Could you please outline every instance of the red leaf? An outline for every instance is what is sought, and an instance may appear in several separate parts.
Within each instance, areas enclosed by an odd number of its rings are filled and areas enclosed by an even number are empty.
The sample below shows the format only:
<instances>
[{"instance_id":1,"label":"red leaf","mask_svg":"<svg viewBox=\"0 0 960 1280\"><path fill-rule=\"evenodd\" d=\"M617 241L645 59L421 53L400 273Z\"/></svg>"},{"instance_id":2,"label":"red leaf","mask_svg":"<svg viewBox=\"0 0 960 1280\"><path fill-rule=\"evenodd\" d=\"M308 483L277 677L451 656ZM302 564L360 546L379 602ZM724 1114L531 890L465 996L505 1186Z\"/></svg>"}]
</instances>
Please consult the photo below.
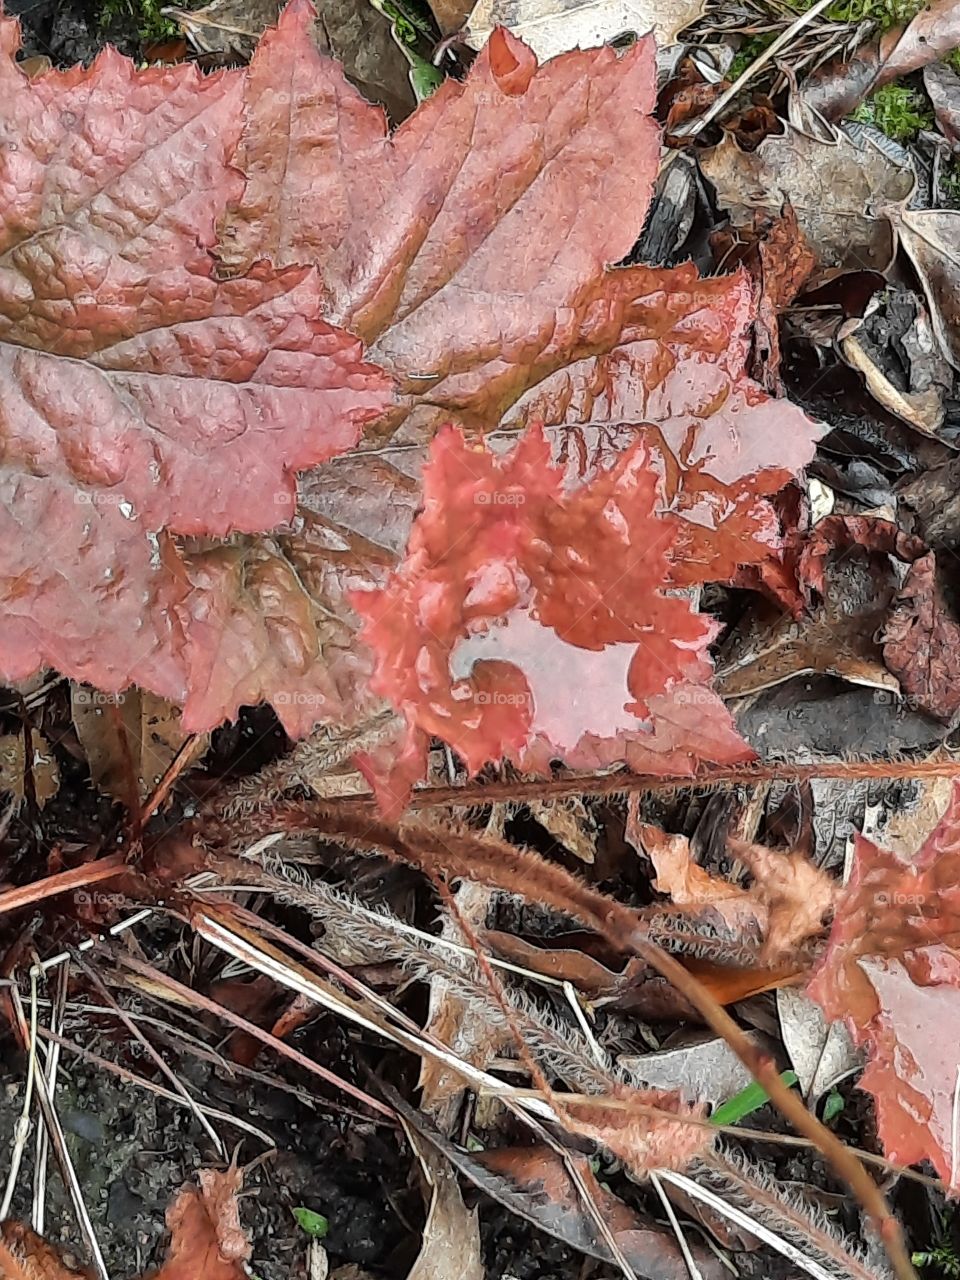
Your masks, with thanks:
<instances>
[{"instance_id":1,"label":"red leaf","mask_svg":"<svg viewBox=\"0 0 960 1280\"><path fill-rule=\"evenodd\" d=\"M308 6L289 4L275 30L264 35L251 66L246 97L246 126L236 165L249 177L243 200L228 214L223 231L223 261L233 269L246 269L260 257L281 265L311 261L320 267L327 293L327 316L369 342L372 357L396 375L422 434L455 414L476 426L492 426L523 391L579 354L609 346L618 334L603 267L626 256L643 222L659 159L658 131L651 117L655 91L654 42L643 38L621 56L609 48L572 52L538 68L533 53L505 30L495 32L463 83L448 79L390 139L383 115L345 82L340 67L319 55L308 33Z\"/></svg>"},{"instance_id":2,"label":"red leaf","mask_svg":"<svg viewBox=\"0 0 960 1280\"><path fill-rule=\"evenodd\" d=\"M217 217L243 183L228 161L238 139L243 86L240 72L205 77L189 66L135 68L109 49L88 69L52 72L30 83L15 67L16 24L4 19L0 71L3 131L13 139L0 156L0 245L4 280L0 293L0 390L5 408L0 430L0 675L19 680L46 663L104 688L118 689L134 680L177 699L185 692L178 631L169 614L187 587L160 532L212 535L269 528L293 514L297 472L357 443L363 423L379 415L392 401L383 373L361 361L359 342L320 319L320 282L308 266L277 271L260 263L243 280L217 280L212 255ZM236 709L218 706L212 724Z\"/></svg>"},{"instance_id":3,"label":"red leaf","mask_svg":"<svg viewBox=\"0 0 960 1280\"><path fill-rule=\"evenodd\" d=\"M706 651L717 627L666 590L677 521L662 513L659 475L643 442L638 442L609 469L572 495L564 492L562 469L550 465L550 448L540 430L530 430L505 459L469 445L455 428L446 428L435 439L423 483L424 510L414 525L405 559L383 590L354 594L354 604L365 620L364 638L378 654L374 688L403 712L412 729L443 737L476 772L488 761L506 758L541 768L555 755L583 768L624 758L638 769L688 771L702 758L729 761L751 758L719 699L706 686L712 670Z\"/></svg>"},{"instance_id":4,"label":"red leaf","mask_svg":"<svg viewBox=\"0 0 960 1280\"><path fill-rule=\"evenodd\" d=\"M960 966L956 957L960 936L960 790L957 786L947 812L911 861L877 846L859 834L856 839L854 871L838 903L827 950L808 989L830 1018L845 1018L857 1043L868 1047L869 1063L860 1084L876 1098L878 1131L888 1158L907 1165L929 1158L945 1181L960 1187L955 1166L954 1118L957 1092L956 1040L960 1032Z\"/></svg>"}]
</instances>

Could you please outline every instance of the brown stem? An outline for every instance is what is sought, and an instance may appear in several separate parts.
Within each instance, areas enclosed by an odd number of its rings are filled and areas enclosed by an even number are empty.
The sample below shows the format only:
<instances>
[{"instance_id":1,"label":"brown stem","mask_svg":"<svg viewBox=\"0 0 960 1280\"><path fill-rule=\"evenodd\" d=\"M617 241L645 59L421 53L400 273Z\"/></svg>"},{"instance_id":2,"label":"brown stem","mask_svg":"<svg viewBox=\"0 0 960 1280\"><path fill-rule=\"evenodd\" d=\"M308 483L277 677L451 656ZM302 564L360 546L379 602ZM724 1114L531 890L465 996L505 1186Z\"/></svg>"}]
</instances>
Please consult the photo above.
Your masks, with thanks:
<instances>
[{"instance_id":1,"label":"brown stem","mask_svg":"<svg viewBox=\"0 0 960 1280\"><path fill-rule=\"evenodd\" d=\"M0 915L65 892L77 890L118 876L127 870L123 855L116 853L106 857L44 878L29 884L10 889L0 894Z\"/></svg>"},{"instance_id":2,"label":"brown stem","mask_svg":"<svg viewBox=\"0 0 960 1280\"><path fill-rule=\"evenodd\" d=\"M634 910L598 891L534 853L490 838L408 824L401 830L383 822L367 821L354 810L345 813L342 803L335 808L290 804L282 807L286 819L278 822L278 813L271 814L272 830L316 830L365 850L378 849L389 856L417 866L427 874L468 878L557 908L585 922L619 950L633 952L674 985L715 1033L727 1042L783 1115L799 1132L810 1138L853 1192L873 1222L899 1280L917 1280L898 1224L864 1165L804 1104L781 1080L774 1059L757 1048L700 981L647 936ZM245 819L245 831L265 825L267 814L258 820Z\"/></svg>"},{"instance_id":3,"label":"brown stem","mask_svg":"<svg viewBox=\"0 0 960 1280\"><path fill-rule=\"evenodd\" d=\"M487 804L561 799L569 796L621 794L725 785L804 781L814 779L837 779L851 781L866 779L914 779L943 777L960 778L960 760L913 761L909 760L868 759L831 761L800 765L783 762L763 762L726 767L705 767L693 775L644 775L625 770L599 776L575 776L536 780L501 780L486 782L471 781L461 785L426 787L413 791L408 807L410 811L453 806L482 806ZM343 811L376 815L377 805L372 795L342 797L337 803Z\"/></svg>"}]
</instances>

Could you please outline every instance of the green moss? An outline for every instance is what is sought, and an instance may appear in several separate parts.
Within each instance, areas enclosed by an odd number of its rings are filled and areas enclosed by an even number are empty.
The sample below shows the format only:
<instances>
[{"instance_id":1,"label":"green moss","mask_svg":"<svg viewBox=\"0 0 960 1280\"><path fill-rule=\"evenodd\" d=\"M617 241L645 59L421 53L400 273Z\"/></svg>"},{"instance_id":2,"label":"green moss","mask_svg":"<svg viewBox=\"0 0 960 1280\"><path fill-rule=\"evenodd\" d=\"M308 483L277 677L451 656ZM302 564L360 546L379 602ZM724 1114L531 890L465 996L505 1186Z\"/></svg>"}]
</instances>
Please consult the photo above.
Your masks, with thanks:
<instances>
[{"instance_id":1,"label":"green moss","mask_svg":"<svg viewBox=\"0 0 960 1280\"><path fill-rule=\"evenodd\" d=\"M944 61L956 71L960 75L960 47L954 49L945 55Z\"/></svg>"},{"instance_id":2,"label":"green moss","mask_svg":"<svg viewBox=\"0 0 960 1280\"><path fill-rule=\"evenodd\" d=\"M825 16L834 21L849 23L871 22L883 31L907 22L927 7L927 0L837 0L825 12ZM806 12L816 0L793 0L792 7L798 12Z\"/></svg>"},{"instance_id":3,"label":"green moss","mask_svg":"<svg viewBox=\"0 0 960 1280\"><path fill-rule=\"evenodd\" d=\"M178 28L175 22L160 12L169 0L104 0L99 19L101 30L108 34L110 26L118 24L134 26L143 45L168 39L178 34Z\"/></svg>"},{"instance_id":4,"label":"green moss","mask_svg":"<svg viewBox=\"0 0 960 1280\"><path fill-rule=\"evenodd\" d=\"M911 140L921 129L934 127L934 115L929 102L924 94L900 84L894 83L879 89L856 109L853 118L861 122L874 125L890 138L900 142Z\"/></svg>"}]
</instances>

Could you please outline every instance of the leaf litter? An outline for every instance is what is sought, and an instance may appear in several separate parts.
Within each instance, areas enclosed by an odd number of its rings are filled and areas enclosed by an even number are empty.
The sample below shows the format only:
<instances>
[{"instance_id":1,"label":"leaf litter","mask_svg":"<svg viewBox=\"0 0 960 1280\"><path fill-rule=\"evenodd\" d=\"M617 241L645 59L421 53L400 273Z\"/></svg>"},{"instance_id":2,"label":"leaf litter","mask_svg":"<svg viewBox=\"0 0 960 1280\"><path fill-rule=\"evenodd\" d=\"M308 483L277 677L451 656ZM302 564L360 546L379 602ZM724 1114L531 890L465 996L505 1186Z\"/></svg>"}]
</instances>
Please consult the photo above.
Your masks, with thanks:
<instances>
[{"instance_id":1,"label":"leaf litter","mask_svg":"<svg viewBox=\"0 0 960 1280\"><path fill-rule=\"evenodd\" d=\"M946 152L891 148L874 128L826 124L886 80L923 67L943 137L951 140L950 75L928 64L947 49L955 5L925 13L803 81L798 94L735 103L691 145L676 129L692 178L682 209L664 201L652 40L618 53L599 45L629 22L673 41L700 10L473 13L476 60L438 49L430 96L412 115L405 85L383 121L382 58L335 36L340 6L320 18L297 0L282 13L176 12L212 74L180 63L137 68L108 52L87 69L18 71L14 23L2 26L7 133L7 397L0 665L12 686L5 715L4 917L41 898L41 951L62 945L56 928L121 929L123 905L172 900L204 958L169 985L186 932L142 933L150 975L114 987L131 1015L148 992L165 1016L144 1025L181 1053L214 1052L208 1018L248 1016L218 1062L259 1072L265 1042L298 1072L311 1064L373 1116L401 1112L431 1190L415 1276L489 1273L492 1200L557 1242L634 1275L725 1275L729 1258L772 1249L814 1277L891 1274L865 1224L833 1222L772 1179L765 1143L717 1133L706 1112L753 1076L856 1190L900 1277L913 1272L895 1219L832 1130L850 1114L847 1075L867 1053L861 1083L877 1107L844 1135L956 1184L956 1088L951 1076L951 813L910 854L886 849L921 765L949 776L951 758L893 759L904 707L935 723L933 742L956 726L952 561L943 489L955 440L955 210L936 207ZM154 1275L245 1275L253 1246L240 1224L236 1174L206 1170L170 1207L170 1254ZM811 858L810 833L832 802L790 825L793 759L864 774L882 800L852 822L877 836L856 835L851 879ZM797 710L810 675L859 683L889 749L874 763L828 759L858 753L857 726L833 712L835 749L812 748ZM869 512L832 458L851 420L890 501L882 519ZM11 1274L82 1274L14 1220L3 1227ZM372 30L415 71L430 42L402 7L376 6ZM58 884L83 885L85 861L119 845L126 865L112 892L62 900ZM683 245L707 273L633 256L652 201L662 243ZM804 387L791 311L839 394L818 399ZM754 727L775 694L787 709L789 759L775 760ZM458 810L403 818L422 782L464 794ZM790 1059L811 1104L838 1085L842 1120L790 1109ZM46 1100L40 1111L82 1225L82 1194ZM392 1089L409 1052L421 1060L419 1111ZM360 1024L385 1066L348 1041L331 1053L339 1018ZM260 891L257 914L214 906L235 882ZM248 983L213 976L222 948L261 976ZM328 1247L305 1257L310 1273L343 1256L334 1218ZM132 958L120 933L96 957L107 973ZM421 1025L400 995L411 984L430 994ZM10 1031L28 1051L34 1033L11 1000ZM710 802L681 786L725 771ZM911 298L912 329L896 328L896 291ZM157 1087L154 1058L133 1062L140 1087ZM191 1041L167 1034L196 1000ZM724 93L689 93L690 120ZM80 971L63 970L90 1026ZM824 1177L809 1159L799 1176L813 1189ZM935 346L943 385L928 392ZM702 1022L727 1038L689 1038Z\"/></svg>"}]
</instances>

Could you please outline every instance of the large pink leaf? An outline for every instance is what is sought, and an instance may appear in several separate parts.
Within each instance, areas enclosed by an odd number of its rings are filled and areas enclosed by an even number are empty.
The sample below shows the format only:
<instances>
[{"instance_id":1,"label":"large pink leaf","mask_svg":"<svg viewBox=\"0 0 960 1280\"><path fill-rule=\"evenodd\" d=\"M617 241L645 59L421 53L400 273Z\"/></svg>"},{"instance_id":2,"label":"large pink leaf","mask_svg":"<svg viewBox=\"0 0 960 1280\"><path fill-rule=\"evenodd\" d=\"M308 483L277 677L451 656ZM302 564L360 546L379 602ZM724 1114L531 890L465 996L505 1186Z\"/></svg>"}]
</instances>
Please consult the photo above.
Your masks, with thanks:
<instances>
[{"instance_id":1,"label":"large pink leaf","mask_svg":"<svg viewBox=\"0 0 960 1280\"><path fill-rule=\"evenodd\" d=\"M270 528L293 514L297 472L357 443L363 423L381 414L391 401L390 382L362 359L359 342L321 319L319 279L309 266L277 270L262 263L241 279L218 281L211 252L218 214L243 183L228 161L238 137L243 81L239 72L205 77L187 66L141 70L108 49L92 66L29 80L15 66L16 25L4 19L0 43L0 275L0 505L0 674L20 679L45 663L109 689L137 681L168 696L182 697L186 689L179 632L168 610L187 588L162 532L214 535Z\"/></svg>"},{"instance_id":2,"label":"large pink leaf","mask_svg":"<svg viewBox=\"0 0 960 1280\"><path fill-rule=\"evenodd\" d=\"M694 768L698 759L738 760L752 755L708 683L712 668L705 653L717 627L665 588L678 521L662 513L659 473L641 441L589 484L567 494L563 469L550 464L550 445L536 428L528 432L505 459L467 444L460 432L447 427L435 439L424 475L423 512L415 523L405 558L384 589L353 595L365 623L364 638L378 653L374 687L404 713L412 729L442 737L457 749L473 772L490 760L512 759L528 767L543 767L555 756L574 766L593 767L622 759L638 768L681 772Z\"/></svg>"},{"instance_id":3,"label":"large pink leaf","mask_svg":"<svg viewBox=\"0 0 960 1280\"><path fill-rule=\"evenodd\" d=\"M860 1084L876 1098L878 1129L887 1156L905 1164L929 1159L943 1178L960 1189L960 1176L956 1167L957 1047L960 1029L960 787L956 788L947 812L915 856L908 860L858 835L855 848L856 859L850 881L838 903L827 951L808 989L831 1018L845 1018L857 1043L867 1046L870 1060Z\"/></svg>"},{"instance_id":4,"label":"large pink leaf","mask_svg":"<svg viewBox=\"0 0 960 1280\"><path fill-rule=\"evenodd\" d=\"M307 31L308 6L296 0L262 40L252 63L246 97L246 125L236 164L249 177L243 199L224 221L221 255L230 268L244 269L263 256L280 265L310 261L320 267L327 293L327 315L370 343L371 356L395 374L422 437L452 413L476 426L492 425L526 388L579 355L612 345L619 333L624 301L609 294L603 268L627 255L643 222L658 163L658 130L650 117L655 91L654 48L648 37L620 56L610 48L572 52L538 69L534 53L504 30L495 32L463 84L449 79L390 139L383 116L346 83L340 67L319 55Z\"/></svg>"}]
</instances>

